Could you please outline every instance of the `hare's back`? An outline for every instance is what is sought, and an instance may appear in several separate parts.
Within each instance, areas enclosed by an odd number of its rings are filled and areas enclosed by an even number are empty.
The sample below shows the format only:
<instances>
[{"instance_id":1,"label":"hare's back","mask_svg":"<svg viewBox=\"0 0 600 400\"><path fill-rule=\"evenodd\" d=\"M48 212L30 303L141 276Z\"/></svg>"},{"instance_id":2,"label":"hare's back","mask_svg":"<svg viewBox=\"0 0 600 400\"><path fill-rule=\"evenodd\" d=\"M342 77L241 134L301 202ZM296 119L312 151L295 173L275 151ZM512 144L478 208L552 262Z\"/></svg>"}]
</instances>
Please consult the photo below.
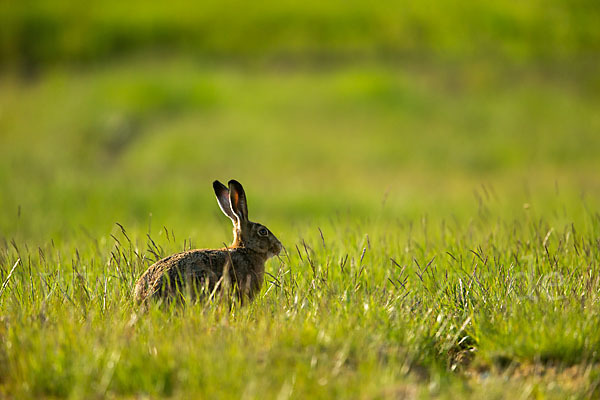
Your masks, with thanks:
<instances>
[{"instance_id":1,"label":"hare's back","mask_svg":"<svg viewBox=\"0 0 600 400\"><path fill-rule=\"evenodd\" d=\"M157 297L168 296L191 284L212 286L223 275L223 268L227 258L227 252L219 250L192 250L175 254L162 259L153 264L137 281L134 292L134 297L137 302L143 301L150 297Z\"/></svg>"}]
</instances>

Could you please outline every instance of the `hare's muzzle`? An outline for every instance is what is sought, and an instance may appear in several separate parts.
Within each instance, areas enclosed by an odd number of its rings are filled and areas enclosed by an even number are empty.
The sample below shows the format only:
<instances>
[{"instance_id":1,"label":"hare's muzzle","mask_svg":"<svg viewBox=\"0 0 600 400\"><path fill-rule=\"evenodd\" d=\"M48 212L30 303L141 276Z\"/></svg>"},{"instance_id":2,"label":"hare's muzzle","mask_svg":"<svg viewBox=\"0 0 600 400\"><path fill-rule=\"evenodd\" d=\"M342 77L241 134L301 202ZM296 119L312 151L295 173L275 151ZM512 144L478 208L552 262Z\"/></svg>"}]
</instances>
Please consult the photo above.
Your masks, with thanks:
<instances>
[{"instance_id":1,"label":"hare's muzzle","mask_svg":"<svg viewBox=\"0 0 600 400\"><path fill-rule=\"evenodd\" d=\"M272 244L269 252L271 257L279 255L283 247L280 241L276 239L277 240L273 243Z\"/></svg>"}]
</instances>

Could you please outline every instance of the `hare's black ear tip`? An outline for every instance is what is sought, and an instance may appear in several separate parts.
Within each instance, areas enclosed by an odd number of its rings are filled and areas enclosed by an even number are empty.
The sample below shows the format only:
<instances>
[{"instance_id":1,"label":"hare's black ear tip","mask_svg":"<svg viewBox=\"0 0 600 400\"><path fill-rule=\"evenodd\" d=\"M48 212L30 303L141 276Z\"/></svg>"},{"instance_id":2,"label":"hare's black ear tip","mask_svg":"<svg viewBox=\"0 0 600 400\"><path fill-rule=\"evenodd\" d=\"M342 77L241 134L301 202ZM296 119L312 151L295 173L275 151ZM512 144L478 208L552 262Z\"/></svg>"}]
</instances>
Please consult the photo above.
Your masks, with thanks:
<instances>
[{"instance_id":1,"label":"hare's black ear tip","mask_svg":"<svg viewBox=\"0 0 600 400\"><path fill-rule=\"evenodd\" d=\"M243 188L241 184L236 180L233 179L228 182L228 186L231 188L232 187L236 187L234 188L238 189L238 190Z\"/></svg>"},{"instance_id":2,"label":"hare's black ear tip","mask_svg":"<svg viewBox=\"0 0 600 400\"><path fill-rule=\"evenodd\" d=\"M213 183L213 187L215 190L224 187L224 186L219 180L215 180Z\"/></svg>"}]
</instances>

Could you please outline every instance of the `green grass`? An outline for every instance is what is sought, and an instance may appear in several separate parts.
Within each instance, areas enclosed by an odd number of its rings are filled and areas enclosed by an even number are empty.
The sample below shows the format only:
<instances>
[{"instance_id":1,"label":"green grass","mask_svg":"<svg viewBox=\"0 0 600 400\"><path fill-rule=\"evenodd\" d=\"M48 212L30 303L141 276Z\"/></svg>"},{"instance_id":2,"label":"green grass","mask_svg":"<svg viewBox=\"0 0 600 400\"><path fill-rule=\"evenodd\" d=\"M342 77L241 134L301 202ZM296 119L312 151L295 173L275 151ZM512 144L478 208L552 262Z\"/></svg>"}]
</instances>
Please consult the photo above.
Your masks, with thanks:
<instances>
[{"instance_id":1,"label":"green grass","mask_svg":"<svg viewBox=\"0 0 600 400\"><path fill-rule=\"evenodd\" d=\"M510 70L490 62L447 64L414 62L395 65L370 62L319 69L295 67L248 68L202 63L183 57L161 60L152 57L125 60L87 69L49 69L30 83L5 75L0 80L0 283L7 282L0 296L0 398L66 397L285 398L508 397L585 398L599 396L600 253L599 120L600 96L577 77L555 75L530 63ZM198 304L139 313L130 296L134 281L157 257L192 247L214 247L230 241L230 222L219 212L210 187L212 179L238 178L246 187L251 218L268 225L286 246L287 253L269 262L264 289L252 305Z\"/></svg>"},{"instance_id":2,"label":"green grass","mask_svg":"<svg viewBox=\"0 0 600 400\"><path fill-rule=\"evenodd\" d=\"M9 266L17 259L21 259L2 298L2 392L15 397L62 396L83 397L108 394L115 397L137 395L164 396L277 397L288 392L295 397L391 397L404 393L453 397L507 389L493 378L507 368L534 366L562 371L575 366L579 383L543 381L534 389L550 396L591 396L598 384L598 256L597 243L589 241L600 233L598 216L588 215L580 229L531 218L522 222L490 221L476 217L468 224L425 221L368 225L337 219L323 226L323 240L318 232L301 230L295 242L288 242L288 255L269 264L270 273L261 296L249 307L231 309L221 304L202 304L166 310L157 307L140 314L132 303L131 290L134 280L153 260L148 239L143 235L113 231L115 238L90 239L80 235L66 244L27 249L24 244L2 245L2 266ZM163 234L157 234L155 239L163 255L183 249ZM513 390L525 390L532 382L515 380ZM491 377L467 383L472 374ZM549 225L557 229L547 235Z\"/></svg>"}]
</instances>

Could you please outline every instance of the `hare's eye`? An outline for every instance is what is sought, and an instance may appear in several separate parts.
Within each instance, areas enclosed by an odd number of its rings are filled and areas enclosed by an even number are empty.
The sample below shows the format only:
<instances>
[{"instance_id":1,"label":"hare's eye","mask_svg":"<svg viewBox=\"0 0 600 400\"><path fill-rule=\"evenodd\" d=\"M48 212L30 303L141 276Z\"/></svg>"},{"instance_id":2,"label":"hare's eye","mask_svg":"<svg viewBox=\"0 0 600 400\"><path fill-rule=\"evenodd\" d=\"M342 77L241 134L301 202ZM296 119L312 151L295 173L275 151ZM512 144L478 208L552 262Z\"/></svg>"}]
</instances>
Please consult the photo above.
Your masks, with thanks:
<instances>
[{"instance_id":1,"label":"hare's eye","mask_svg":"<svg viewBox=\"0 0 600 400\"><path fill-rule=\"evenodd\" d=\"M258 234L262 236L267 236L268 234L268 230L266 228L262 227L260 229L259 227Z\"/></svg>"}]
</instances>

